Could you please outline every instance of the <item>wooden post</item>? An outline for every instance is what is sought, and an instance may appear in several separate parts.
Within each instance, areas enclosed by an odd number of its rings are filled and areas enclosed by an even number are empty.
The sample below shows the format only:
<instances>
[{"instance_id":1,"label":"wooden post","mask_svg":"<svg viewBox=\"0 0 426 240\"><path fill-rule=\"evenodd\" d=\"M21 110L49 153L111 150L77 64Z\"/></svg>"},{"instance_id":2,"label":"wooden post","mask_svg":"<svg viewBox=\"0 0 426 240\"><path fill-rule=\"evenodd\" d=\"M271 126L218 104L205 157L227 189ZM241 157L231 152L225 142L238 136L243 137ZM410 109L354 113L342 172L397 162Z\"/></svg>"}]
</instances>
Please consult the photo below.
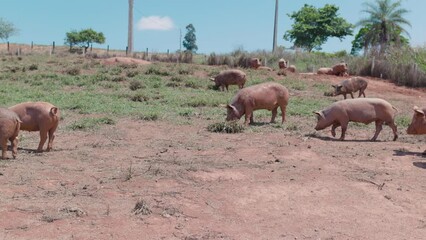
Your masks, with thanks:
<instances>
[{"instance_id":1,"label":"wooden post","mask_svg":"<svg viewBox=\"0 0 426 240\"><path fill-rule=\"evenodd\" d=\"M109 45L107 45L107 55L109 55Z\"/></svg>"},{"instance_id":2,"label":"wooden post","mask_svg":"<svg viewBox=\"0 0 426 240\"><path fill-rule=\"evenodd\" d=\"M375 65L375 56L373 56L371 70L371 75L373 75L373 73Z\"/></svg>"},{"instance_id":3,"label":"wooden post","mask_svg":"<svg viewBox=\"0 0 426 240\"><path fill-rule=\"evenodd\" d=\"M126 46L126 56L128 56L128 46Z\"/></svg>"},{"instance_id":4,"label":"wooden post","mask_svg":"<svg viewBox=\"0 0 426 240\"><path fill-rule=\"evenodd\" d=\"M31 43L31 50L33 50L33 40Z\"/></svg>"},{"instance_id":5,"label":"wooden post","mask_svg":"<svg viewBox=\"0 0 426 240\"><path fill-rule=\"evenodd\" d=\"M92 43L90 46L90 52L92 52Z\"/></svg>"},{"instance_id":6,"label":"wooden post","mask_svg":"<svg viewBox=\"0 0 426 240\"><path fill-rule=\"evenodd\" d=\"M10 52L10 48L9 41L7 43L7 48L8 54Z\"/></svg>"},{"instance_id":7,"label":"wooden post","mask_svg":"<svg viewBox=\"0 0 426 240\"><path fill-rule=\"evenodd\" d=\"M56 53L55 52L55 41L53 41L52 46L52 54Z\"/></svg>"}]
</instances>

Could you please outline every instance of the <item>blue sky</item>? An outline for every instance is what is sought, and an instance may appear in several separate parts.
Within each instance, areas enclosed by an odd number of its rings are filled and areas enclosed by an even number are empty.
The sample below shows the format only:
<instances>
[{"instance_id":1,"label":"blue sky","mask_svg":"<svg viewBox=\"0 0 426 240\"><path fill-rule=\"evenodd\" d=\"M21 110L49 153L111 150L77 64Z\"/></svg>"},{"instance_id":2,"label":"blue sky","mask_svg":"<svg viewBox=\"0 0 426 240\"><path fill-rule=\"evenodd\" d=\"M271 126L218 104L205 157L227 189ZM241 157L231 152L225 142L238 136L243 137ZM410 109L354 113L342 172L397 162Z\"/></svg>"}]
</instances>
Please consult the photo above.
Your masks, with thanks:
<instances>
[{"instance_id":1,"label":"blue sky","mask_svg":"<svg viewBox=\"0 0 426 240\"><path fill-rule=\"evenodd\" d=\"M200 53L228 53L239 48L249 51L262 50L271 50L273 30L275 0L134 0L134 51L143 51L147 48L151 51L157 52L176 51L180 46L180 30L183 38L186 32L185 26L192 23L196 30L197 43ZM103 32L106 38L106 43L95 47L106 48L108 44L111 49L125 49L127 44L128 0L1 0L0 17L13 23L19 30L19 34L10 38L9 42L18 43L51 44L54 40L57 45L63 45L66 31L77 30L91 28L99 32ZM358 1L340 0L280 0L279 9L278 38L278 44L287 47L291 47L291 43L284 41L282 37L286 31L290 29L292 23L287 14L299 10L305 3L317 7L322 7L326 4L334 4L339 7L340 16L354 24L365 15L361 14L363 0ZM411 11L406 16L413 26L406 28L411 36L411 43L415 46L426 46L426 1L420 0L402 0L403 7ZM343 50L350 51L353 36L348 36L344 41L331 38L323 47L323 51L332 52Z\"/></svg>"}]
</instances>

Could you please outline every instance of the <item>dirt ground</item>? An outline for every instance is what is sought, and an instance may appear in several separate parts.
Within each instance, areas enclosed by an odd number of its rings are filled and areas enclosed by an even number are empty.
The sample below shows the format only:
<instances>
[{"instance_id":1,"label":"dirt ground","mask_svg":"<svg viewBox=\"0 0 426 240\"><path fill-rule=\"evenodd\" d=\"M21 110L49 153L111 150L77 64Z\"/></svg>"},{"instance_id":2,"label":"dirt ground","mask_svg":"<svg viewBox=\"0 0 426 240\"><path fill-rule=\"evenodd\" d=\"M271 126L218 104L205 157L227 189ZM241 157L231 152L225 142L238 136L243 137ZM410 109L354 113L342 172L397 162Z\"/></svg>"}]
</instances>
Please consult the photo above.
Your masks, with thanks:
<instances>
[{"instance_id":1,"label":"dirt ground","mask_svg":"<svg viewBox=\"0 0 426 240\"><path fill-rule=\"evenodd\" d=\"M115 125L88 132L58 130L54 145L55 151L41 154L32 152L38 145L38 133L22 133L18 159L0 160L0 239L270 239L426 239L426 158L421 155L426 148L425 136L407 136L404 127L399 127L400 138L393 143L391 129L385 125L378 142L368 142L375 130L349 126L346 141L335 141L330 135L330 129L314 133L315 117L312 122L303 126L299 132L290 132L280 129L276 131L263 131L263 125L251 126L256 130L238 134L222 134L207 132L206 127L210 122L198 118L190 125L122 119ZM424 107L426 92L396 86L380 80L371 80L366 92L368 96L384 97L398 107L402 114L411 114L414 103ZM314 76L304 76L306 81L338 82L341 78L319 79Z\"/></svg>"}]
</instances>

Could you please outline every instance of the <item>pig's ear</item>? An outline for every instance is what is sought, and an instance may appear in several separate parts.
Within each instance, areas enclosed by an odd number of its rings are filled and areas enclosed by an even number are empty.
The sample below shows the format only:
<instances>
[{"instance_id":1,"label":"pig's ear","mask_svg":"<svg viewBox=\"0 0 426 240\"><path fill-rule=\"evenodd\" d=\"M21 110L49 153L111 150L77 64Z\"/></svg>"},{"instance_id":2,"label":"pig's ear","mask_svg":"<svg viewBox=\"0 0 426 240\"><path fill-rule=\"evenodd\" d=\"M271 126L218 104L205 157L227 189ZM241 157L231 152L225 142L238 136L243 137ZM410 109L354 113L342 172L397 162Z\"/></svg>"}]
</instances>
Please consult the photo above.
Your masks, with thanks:
<instances>
[{"instance_id":1,"label":"pig's ear","mask_svg":"<svg viewBox=\"0 0 426 240\"><path fill-rule=\"evenodd\" d=\"M56 107L52 107L50 111L52 114L56 116L58 112L58 108Z\"/></svg>"},{"instance_id":2,"label":"pig's ear","mask_svg":"<svg viewBox=\"0 0 426 240\"><path fill-rule=\"evenodd\" d=\"M314 111L313 113L321 117L322 118L324 118L324 116L322 112L320 111Z\"/></svg>"},{"instance_id":3,"label":"pig's ear","mask_svg":"<svg viewBox=\"0 0 426 240\"><path fill-rule=\"evenodd\" d=\"M214 78L210 78L211 81L215 81L215 79Z\"/></svg>"},{"instance_id":4,"label":"pig's ear","mask_svg":"<svg viewBox=\"0 0 426 240\"><path fill-rule=\"evenodd\" d=\"M229 104L228 103L227 108L232 110L236 115L238 115L238 111L235 107L235 106Z\"/></svg>"},{"instance_id":5,"label":"pig's ear","mask_svg":"<svg viewBox=\"0 0 426 240\"><path fill-rule=\"evenodd\" d=\"M420 107L414 106L413 111L414 109L415 113L423 116L426 114L423 112L424 111L419 108Z\"/></svg>"}]
</instances>

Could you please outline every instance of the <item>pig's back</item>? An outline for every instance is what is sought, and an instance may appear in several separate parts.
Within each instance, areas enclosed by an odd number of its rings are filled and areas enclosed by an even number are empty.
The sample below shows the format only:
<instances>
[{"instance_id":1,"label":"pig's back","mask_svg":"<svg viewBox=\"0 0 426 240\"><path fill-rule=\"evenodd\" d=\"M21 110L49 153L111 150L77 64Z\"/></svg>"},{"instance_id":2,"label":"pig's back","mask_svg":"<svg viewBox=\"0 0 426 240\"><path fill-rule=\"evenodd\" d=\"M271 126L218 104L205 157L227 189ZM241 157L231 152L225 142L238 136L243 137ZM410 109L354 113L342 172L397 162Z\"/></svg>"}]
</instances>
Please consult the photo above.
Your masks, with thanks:
<instances>
[{"instance_id":1,"label":"pig's back","mask_svg":"<svg viewBox=\"0 0 426 240\"><path fill-rule=\"evenodd\" d=\"M358 98L356 99L351 99L343 100L338 102L340 107L343 108L351 120L357 122L369 122L377 120L389 121L394 118L395 111L391 104L386 101L382 99L376 98Z\"/></svg>"}]
</instances>

